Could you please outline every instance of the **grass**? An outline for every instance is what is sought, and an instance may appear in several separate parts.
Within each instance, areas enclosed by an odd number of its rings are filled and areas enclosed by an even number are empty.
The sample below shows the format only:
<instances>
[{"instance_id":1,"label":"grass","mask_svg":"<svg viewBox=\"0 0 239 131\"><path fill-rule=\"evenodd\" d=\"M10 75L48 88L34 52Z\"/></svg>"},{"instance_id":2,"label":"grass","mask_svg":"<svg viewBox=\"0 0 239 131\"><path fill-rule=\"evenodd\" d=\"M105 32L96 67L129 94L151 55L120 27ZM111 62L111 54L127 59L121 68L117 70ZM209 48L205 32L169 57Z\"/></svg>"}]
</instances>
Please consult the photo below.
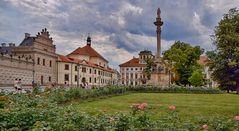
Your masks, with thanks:
<instances>
[{"instance_id":1,"label":"grass","mask_svg":"<svg viewBox=\"0 0 239 131\"><path fill-rule=\"evenodd\" d=\"M179 116L190 119L191 117L196 116L210 117L213 116L227 116L231 117L232 116L239 115L239 96L234 94L187 94L165 93L133 93L125 95L116 96L104 99L101 99L93 101L88 101L74 102L72 105L80 111L87 112L93 114L97 112L102 111L109 113L122 112L128 112L131 110L129 106L134 103L138 103L147 102L152 109L149 110L153 118L157 118L166 113L167 109L169 105L175 105Z\"/></svg>"}]
</instances>

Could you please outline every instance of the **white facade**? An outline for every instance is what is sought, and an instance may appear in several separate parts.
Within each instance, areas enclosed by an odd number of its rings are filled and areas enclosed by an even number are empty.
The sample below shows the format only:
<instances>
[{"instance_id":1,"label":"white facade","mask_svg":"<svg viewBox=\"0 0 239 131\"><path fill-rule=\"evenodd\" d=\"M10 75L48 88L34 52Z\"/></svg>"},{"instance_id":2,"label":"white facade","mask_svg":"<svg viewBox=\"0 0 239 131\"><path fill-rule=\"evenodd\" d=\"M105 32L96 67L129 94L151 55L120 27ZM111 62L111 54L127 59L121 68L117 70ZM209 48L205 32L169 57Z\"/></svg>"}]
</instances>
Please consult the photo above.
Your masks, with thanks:
<instances>
[{"instance_id":1,"label":"white facade","mask_svg":"<svg viewBox=\"0 0 239 131\"><path fill-rule=\"evenodd\" d=\"M62 85L64 85L66 84L70 86L77 86L77 82L79 82L79 86L89 85L90 86L101 86L112 85L116 83L117 83L117 78L115 74L117 74L112 70L113 71L108 70L108 71L102 68L93 67L89 65L88 65L86 61L82 61L79 65L78 63L64 62L58 61L57 66L58 64L58 83Z\"/></svg>"},{"instance_id":2,"label":"white facade","mask_svg":"<svg viewBox=\"0 0 239 131\"><path fill-rule=\"evenodd\" d=\"M144 68L145 67L120 67L121 83L123 85L133 85L131 86L139 85L143 84L143 79L147 79L146 78L143 72Z\"/></svg>"}]
</instances>

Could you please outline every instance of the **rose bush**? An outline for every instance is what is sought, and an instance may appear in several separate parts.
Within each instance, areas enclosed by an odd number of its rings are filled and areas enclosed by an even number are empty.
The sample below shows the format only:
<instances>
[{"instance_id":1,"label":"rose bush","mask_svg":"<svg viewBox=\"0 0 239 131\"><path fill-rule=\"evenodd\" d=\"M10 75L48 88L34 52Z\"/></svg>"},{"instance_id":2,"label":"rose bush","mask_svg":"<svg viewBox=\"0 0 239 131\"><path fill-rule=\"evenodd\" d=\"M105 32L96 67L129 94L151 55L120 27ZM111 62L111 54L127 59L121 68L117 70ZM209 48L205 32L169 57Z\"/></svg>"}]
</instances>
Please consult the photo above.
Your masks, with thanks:
<instances>
[{"instance_id":1,"label":"rose bush","mask_svg":"<svg viewBox=\"0 0 239 131\"><path fill-rule=\"evenodd\" d=\"M156 119L152 119L153 114L149 114L151 109L148 103L144 103L132 104L131 107L132 111L128 113L124 113L108 114L104 112L99 112L93 115L78 111L71 106L64 106L64 103L75 99L80 100L104 98L105 97L117 95L130 92L169 92L173 91L177 92L181 91L183 92L200 93L221 93L214 89L209 89L202 92L203 88L191 89L179 89L182 87L177 87L170 89L168 88L151 86L147 87L110 87L86 90L78 88L73 88L68 90L62 89L52 89L45 92L33 94L3 94L5 106L0 111L0 129L3 130L180 130L196 130L207 129L202 125L207 125L208 130L234 130L239 128L238 116L226 117L220 117L204 118L198 119L196 115L192 120L186 120L178 116L177 111L178 108L174 105L170 105L167 110L160 110L167 112L167 115L163 115Z\"/></svg>"}]
</instances>

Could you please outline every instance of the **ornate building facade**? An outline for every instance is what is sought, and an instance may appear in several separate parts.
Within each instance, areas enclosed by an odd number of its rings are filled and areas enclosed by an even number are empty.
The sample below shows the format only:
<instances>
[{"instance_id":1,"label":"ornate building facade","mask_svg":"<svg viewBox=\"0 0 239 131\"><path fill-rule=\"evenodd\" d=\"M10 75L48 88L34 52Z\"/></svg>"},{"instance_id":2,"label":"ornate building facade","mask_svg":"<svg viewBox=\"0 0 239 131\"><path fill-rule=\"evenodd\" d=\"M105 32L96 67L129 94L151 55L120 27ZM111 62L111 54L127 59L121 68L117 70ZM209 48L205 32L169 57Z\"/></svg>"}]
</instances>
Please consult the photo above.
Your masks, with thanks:
<instances>
[{"instance_id":1,"label":"ornate building facade","mask_svg":"<svg viewBox=\"0 0 239 131\"><path fill-rule=\"evenodd\" d=\"M83 86L87 85L94 86L101 86L117 84L118 81L117 70L114 70L108 66L108 61L95 50L91 45L91 38L89 37L88 36L86 45L84 47L80 47L75 50L66 56L60 55L59 55L57 64L58 66L58 83L61 84L68 84L74 86Z\"/></svg>"},{"instance_id":2,"label":"ornate building facade","mask_svg":"<svg viewBox=\"0 0 239 131\"><path fill-rule=\"evenodd\" d=\"M116 84L118 75L117 76L117 71L112 69L108 67L108 61L104 58L97 52L91 47L91 40L89 36L86 47L79 48L74 51L66 56L56 54L56 48L50 35L46 28L45 28L35 36L29 36L31 35L25 32L25 37L21 43L17 46L10 42L8 47L5 43L1 43L0 50L0 86L6 87L7 86L12 86L15 79L21 79L23 85L27 85L31 86L34 82L40 85L57 84L67 84L73 86L77 86L77 84L89 83L91 85L103 85Z\"/></svg>"},{"instance_id":3,"label":"ornate building facade","mask_svg":"<svg viewBox=\"0 0 239 131\"><path fill-rule=\"evenodd\" d=\"M13 80L17 78L17 79L21 79L23 84L26 85L32 85L32 83L37 83L43 85L49 84L52 83L56 83L57 77L57 68L56 64L57 56L55 52L56 48L54 44L53 46L53 41L49 34L49 33L46 28L45 28L35 36L34 37L27 33L25 33L25 37L23 41L21 42L19 46L14 46L10 42L9 46L6 46L4 42L2 45L1 50L0 75L1 73L0 85L12 85Z\"/></svg>"}]
</instances>

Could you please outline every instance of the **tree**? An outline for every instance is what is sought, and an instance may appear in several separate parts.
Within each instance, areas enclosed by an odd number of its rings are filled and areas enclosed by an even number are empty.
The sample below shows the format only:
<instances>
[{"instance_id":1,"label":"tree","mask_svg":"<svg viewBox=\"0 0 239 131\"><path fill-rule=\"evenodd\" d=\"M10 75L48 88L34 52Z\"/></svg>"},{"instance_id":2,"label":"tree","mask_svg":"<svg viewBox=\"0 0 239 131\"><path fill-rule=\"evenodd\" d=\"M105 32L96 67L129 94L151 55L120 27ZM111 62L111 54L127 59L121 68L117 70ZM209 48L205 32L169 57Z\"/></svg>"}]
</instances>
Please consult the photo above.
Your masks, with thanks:
<instances>
[{"instance_id":1,"label":"tree","mask_svg":"<svg viewBox=\"0 0 239 131\"><path fill-rule=\"evenodd\" d=\"M199 70L195 70L192 74L193 75L188 78L190 79L188 79L191 84L192 85L197 87L198 86L202 86L204 83L204 79L203 75L202 70L198 69Z\"/></svg>"},{"instance_id":2,"label":"tree","mask_svg":"<svg viewBox=\"0 0 239 131\"><path fill-rule=\"evenodd\" d=\"M149 81L152 71L153 61L153 60L149 58L147 59L146 60L146 67L144 71L144 72L146 75Z\"/></svg>"},{"instance_id":3,"label":"tree","mask_svg":"<svg viewBox=\"0 0 239 131\"><path fill-rule=\"evenodd\" d=\"M178 41L176 41L171 47L171 48L163 53L163 59L166 60L172 61L173 65L173 67L176 70L179 77L178 81L176 81L177 84L181 84L185 85L189 84L190 86L190 82L188 80L188 78L192 75L193 71L194 70L199 68L197 61L202 53L205 51L198 46L192 47L190 44Z\"/></svg>"},{"instance_id":4,"label":"tree","mask_svg":"<svg viewBox=\"0 0 239 131\"><path fill-rule=\"evenodd\" d=\"M210 62L209 63L210 70L212 70L212 77L219 83L221 88L230 91L228 90L234 88L239 88L239 11L235 8L231 8L228 13L224 15L223 19L219 22L218 26L216 26L214 32L215 34L212 36L213 40L213 44L215 45L216 49L212 51L207 52L207 56L208 56Z\"/></svg>"}]
</instances>

